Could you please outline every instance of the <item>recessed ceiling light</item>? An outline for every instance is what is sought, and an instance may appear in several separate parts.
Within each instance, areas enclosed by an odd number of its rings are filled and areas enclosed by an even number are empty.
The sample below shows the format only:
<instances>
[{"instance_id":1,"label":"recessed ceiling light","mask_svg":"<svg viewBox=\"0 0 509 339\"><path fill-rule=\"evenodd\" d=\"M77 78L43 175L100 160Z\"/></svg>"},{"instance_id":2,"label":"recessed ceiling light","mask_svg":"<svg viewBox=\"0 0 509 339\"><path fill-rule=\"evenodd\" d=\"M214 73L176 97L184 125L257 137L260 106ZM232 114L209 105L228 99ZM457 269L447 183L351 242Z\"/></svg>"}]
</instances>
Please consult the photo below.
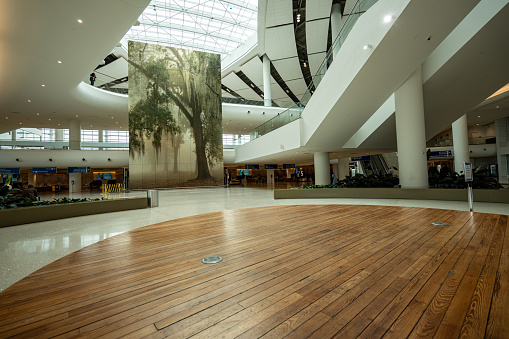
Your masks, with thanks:
<instances>
[{"instance_id":1,"label":"recessed ceiling light","mask_svg":"<svg viewBox=\"0 0 509 339\"><path fill-rule=\"evenodd\" d=\"M21 121L19 124L20 125L22 125Z\"/></svg>"},{"instance_id":2,"label":"recessed ceiling light","mask_svg":"<svg viewBox=\"0 0 509 339\"><path fill-rule=\"evenodd\" d=\"M47 119L50 121L51 121L51 118Z\"/></svg>"},{"instance_id":3,"label":"recessed ceiling light","mask_svg":"<svg viewBox=\"0 0 509 339\"><path fill-rule=\"evenodd\" d=\"M92 125L89 126L92 127Z\"/></svg>"},{"instance_id":4,"label":"recessed ceiling light","mask_svg":"<svg viewBox=\"0 0 509 339\"><path fill-rule=\"evenodd\" d=\"M78 115L75 115L76 118L78 118Z\"/></svg>"},{"instance_id":5,"label":"recessed ceiling light","mask_svg":"<svg viewBox=\"0 0 509 339\"><path fill-rule=\"evenodd\" d=\"M477 127L479 124L480 123L477 123Z\"/></svg>"},{"instance_id":6,"label":"recessed ceiling light","mask_svg":"<svg viewBox=\"0 0 509 339\"><path fill-rule=\"evenodd\" d=\"M58 126L62 125L60 124L59 122Z\"/></svg>"},{"instance_id":7,"label":"recessed ceiling light","mask_svg":"<svg viewBox=\"0 0 509 339\"><path fill-rule=\"evenodd\" d=\"M40 86L44 87L47 85L43 84Z\"/></svg>"},{"instance_id":8,"label":"recessed ceiling light","mask_svg":"<svg viewBox=\"0 0 509 339\"><path fill-rule=\"evenodd\" d=\"M496 106L496 108L499 108L501 106Z\"/></svg>"},{"instance_id":9,"label":"recessed ceiling light","mask_svg":"<svg viewBox=\"0 0 509 339\"><path fill-rule=\"evenodd\" d=\"M477 117L480 118L480 116Z\"/></svg>"},{"instance_id":10,"label":"recessed ceiling light","mask_svg":"<svg viewBox=\"0 0 509 339\"><path fill-rule=\"evenodd\" d=\"M118 122L114 122L117 124L118 124Z\"/></svg>"},{"instance_id":11,"label":"recessed ceiling light","mask_svg":"<svg viewBox=\"0 0 509 339\"><path fill-rule=\"evenodd\" d=\"M41 113L37 113L35 114L39 116L40 114Z\"/></svg>"},{"instance_id":12,"label":"recessed ceiling light","mask_svg":"<svg viewBox=\"0 0 509 339\"><path fill-rule=\"evenodd\" d=\"M307 67L307 65L305 61L303 64L304 67Z\"/></svg>"},{"instance_id":13,"label":"recessed ceiling light","mask_svg":"<svg viewBox=\"0 0 509 339\"><path fill-rule=\"evenodd\" d=\"M63 62L59 60L57 62L60 64Z\"/></svg>"},{"instance_id":14,"label":"recessed ceiling light","mask_svg":"<svg viewBox=\"0 0 509 339\"><path fill-rule=\"evenodd\" d=\"M27 100L30 104L31 100L30 99Z\"/></svg>"},{"instance_id":15,"label":"recessed ceiling light","mask_svg":"<svg viewBox=\"0 0 509 339\"><path fill-rule=\"evenodd\" d=\"M393 20L394 16L395 15L386 15L383 20L384 20L385 23L388 23Z\"/></svg>"},{"instance_id":16,"label":"recessed ceiling light","mask_svg":"<svg viewBox=\"0 0 509 339\"><path fill-rule=\"evenodd\" d=\"M372 47L372 45L368 44L364 45L363 48L365 50L373 48Z\"/></svg>"},{"instance_id":17,"label":"recessed ceiling light","mask_svg":"<svg viewBox=\"0 0 509 339\"><path fill-rule=\"evenodd\" d=\"M5 119L8 119L8 117L5 117Z\"/></svg>"},{"instance_id":18,"label":"recessed ceiling light","mask_svg":"<svg viewBox=\"0 0 509 339\"><path fill-rule=\"evenodd\" d=\"M80 19L76 20L80 23L82 23L84 22Z\"/></svg>"}]
</instances>

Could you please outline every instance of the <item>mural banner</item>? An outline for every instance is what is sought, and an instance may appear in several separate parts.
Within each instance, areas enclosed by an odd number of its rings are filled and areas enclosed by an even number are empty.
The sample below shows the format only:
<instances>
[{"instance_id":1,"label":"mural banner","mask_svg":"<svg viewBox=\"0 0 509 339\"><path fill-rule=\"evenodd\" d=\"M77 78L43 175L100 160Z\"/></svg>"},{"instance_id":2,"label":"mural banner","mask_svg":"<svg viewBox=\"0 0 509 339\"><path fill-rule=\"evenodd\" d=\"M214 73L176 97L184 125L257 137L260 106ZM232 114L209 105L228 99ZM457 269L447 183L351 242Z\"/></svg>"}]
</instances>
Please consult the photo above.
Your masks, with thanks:
<instances>
[{"instance_id":1,"label":"mural banner","mask_svg":"<svg viewBox=\"0 0 509 339\"><path fill-rule=\"evenodd\" d=\"M137 188L218 185L223 185L222 125L221 95L220 55L187 50L172 47L129 41L129 100L130 188Z\"/></svg>"}]
</instances>

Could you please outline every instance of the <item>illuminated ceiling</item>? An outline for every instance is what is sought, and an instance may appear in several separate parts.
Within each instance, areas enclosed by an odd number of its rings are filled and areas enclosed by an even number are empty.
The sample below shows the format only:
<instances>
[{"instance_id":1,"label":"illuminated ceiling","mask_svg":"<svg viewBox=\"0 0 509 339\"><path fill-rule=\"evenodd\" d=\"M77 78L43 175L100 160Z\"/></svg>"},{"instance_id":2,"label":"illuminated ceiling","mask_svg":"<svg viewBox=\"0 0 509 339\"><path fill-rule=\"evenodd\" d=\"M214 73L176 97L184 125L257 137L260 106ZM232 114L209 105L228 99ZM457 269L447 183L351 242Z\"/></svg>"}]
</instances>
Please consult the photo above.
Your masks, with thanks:
<instances>
[{"instance_id":1,"label":"illuminated ceiling","mask_svg":"<svg viewBox=\"0 0 509 339\"><path fill-rule=\"evenodd\" d=\"M130 40L160 44L220 54L222 58L228 55L240 45L246 41L248 37L255 33L257 28L257 0L231 0L227 1L213 0L153 0L146 8L136 23L125 35L125 39Z\"/></svg>"}]
</instances>

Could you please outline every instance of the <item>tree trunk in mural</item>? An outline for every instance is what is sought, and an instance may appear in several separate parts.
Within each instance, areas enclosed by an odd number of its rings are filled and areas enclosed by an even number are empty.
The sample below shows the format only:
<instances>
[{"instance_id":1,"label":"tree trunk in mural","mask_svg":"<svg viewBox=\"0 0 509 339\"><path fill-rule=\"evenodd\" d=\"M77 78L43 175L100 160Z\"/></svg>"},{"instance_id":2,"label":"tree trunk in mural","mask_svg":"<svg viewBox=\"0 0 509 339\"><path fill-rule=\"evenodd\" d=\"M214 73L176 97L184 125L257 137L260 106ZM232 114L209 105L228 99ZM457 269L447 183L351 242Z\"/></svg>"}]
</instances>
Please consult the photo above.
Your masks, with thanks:
<instances>
[{"instance_id":1,"label":"tree trunk in mural","mask_svg":"<svg viewBox=\"0 0 509 339\"><path fill-rule=\"evenodd\" d=\"M172 47L158 46L153 47L157 53L157 58L152 55L148 59L144 56L146 46L129 42L130 56L128 63L148 79L147 92L149 92L149 87L153 86L155 92L159 93L168 99L171 103L175 104L188 121L191 128L196 149L197 167L197 179L212 179L209 168L209 164L222 159L222 142L220 88L220 61L218 56L206 53L181 50ZM134 131L134 136L143 135L143 133ZM131 58L131 48L133 48L133 54L137 58ZM143 140L133 140L139 144L143 144Z\"/></svg>"}]
</instances>

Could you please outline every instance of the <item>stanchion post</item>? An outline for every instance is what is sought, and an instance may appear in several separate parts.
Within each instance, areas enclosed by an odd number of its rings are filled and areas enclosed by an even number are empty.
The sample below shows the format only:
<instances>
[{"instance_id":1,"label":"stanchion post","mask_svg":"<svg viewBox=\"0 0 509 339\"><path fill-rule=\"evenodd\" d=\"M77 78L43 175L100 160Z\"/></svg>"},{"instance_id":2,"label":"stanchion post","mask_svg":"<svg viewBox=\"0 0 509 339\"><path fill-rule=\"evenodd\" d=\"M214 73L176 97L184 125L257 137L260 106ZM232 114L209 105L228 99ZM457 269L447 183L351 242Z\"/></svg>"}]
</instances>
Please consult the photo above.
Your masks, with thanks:
<instances>
[{"instance_id":1,"label":"stanchion post","mask_svg":"<svg viewBox=\"0 0 509 339\"><path fill-rule=\"evenodd\" d=\"M468 193L469 211L473 213L473 191L472 187L473 177L472 164L470 163L464 162L464 170L465 182L467 182L468 188Z\"/></svg>"}]
</instances>

